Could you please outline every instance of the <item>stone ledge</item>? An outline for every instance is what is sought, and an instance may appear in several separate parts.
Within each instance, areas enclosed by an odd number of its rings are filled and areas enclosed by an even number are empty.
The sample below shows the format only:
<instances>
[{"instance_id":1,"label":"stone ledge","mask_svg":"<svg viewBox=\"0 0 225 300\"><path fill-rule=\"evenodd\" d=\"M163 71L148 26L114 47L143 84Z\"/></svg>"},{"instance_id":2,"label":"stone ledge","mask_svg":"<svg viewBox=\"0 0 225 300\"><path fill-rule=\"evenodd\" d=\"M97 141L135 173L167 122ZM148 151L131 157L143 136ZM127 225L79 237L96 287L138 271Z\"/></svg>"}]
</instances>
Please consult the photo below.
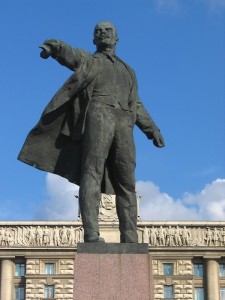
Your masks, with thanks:
<instances>
[{"instance_id":1,"label":"stone ledge","mask_svg":"<svg viewBox=\"0 0 225 300\"><path fill-rule=\"evenodd\" d=\"M96 243L78 243L77 248L77 253L81 253L86 254L84 253L95 254L148 254L148 244L146 243Z\"/></svg>"}]
</instances>

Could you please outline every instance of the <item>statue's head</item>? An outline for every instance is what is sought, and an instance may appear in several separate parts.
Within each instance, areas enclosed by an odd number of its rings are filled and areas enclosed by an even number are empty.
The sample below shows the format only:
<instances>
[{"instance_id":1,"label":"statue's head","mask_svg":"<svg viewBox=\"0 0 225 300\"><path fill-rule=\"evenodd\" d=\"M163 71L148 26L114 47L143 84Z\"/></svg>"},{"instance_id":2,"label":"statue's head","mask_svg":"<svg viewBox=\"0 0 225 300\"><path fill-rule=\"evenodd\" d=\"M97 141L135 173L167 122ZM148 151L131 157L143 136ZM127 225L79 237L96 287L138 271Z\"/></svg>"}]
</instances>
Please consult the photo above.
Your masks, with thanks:
<instances>
[{"instance_id":1,"label":"statue's head","mask_svg":"<svg viewBox=\"0 0 225 300\"><path fill-rule=\"evenodd\" d=\"M96 45L97 49L112 48L114 48L118 41L119 40L115 26L111 23L107 21L105 21L98 23L95 27L94 32L94 36L93 43Z\"/></svg>"}]
</instances>

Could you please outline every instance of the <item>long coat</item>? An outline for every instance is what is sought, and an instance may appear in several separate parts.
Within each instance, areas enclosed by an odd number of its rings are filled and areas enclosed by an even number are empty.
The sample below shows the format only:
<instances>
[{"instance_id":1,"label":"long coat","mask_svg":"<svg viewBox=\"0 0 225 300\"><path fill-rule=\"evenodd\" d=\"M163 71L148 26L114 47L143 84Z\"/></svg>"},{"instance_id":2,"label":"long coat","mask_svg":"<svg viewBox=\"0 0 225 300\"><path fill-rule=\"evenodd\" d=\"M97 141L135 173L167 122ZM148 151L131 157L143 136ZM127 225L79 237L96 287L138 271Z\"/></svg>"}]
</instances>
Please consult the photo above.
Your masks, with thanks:
<instances>
[{"instance_id":1,"label":"long coat","mask_svg":"<svg viewBox=\"0 0 225 300\"><path fill-rule=\"evenodd\" d=\"M45 109L37 125L30 131L20 152L18 158L21 161L38 169L59 175L78 185L80 182L82 149L82 135L85 129L85 118L91 98L92 88L91 83L100 70L100 60L97 55L91 55L85 53L83 61L79 68L68 79L54 96ZM152 139L152 132L157 129L155 124L148 113L147 113L137 95L137 85L134 73L127 64L121 61L126 67L131 76L133 82L129 102L130 112L133 123L137 125L146 135L150 139ZM115 194L110 179L110 172L106 161L104 176L101 191L108 194ZM65 53L69 53L70 49L65 46L64 51L57 59L61 64L67 65L65 57Z\"/></svg>"}]
</instances>

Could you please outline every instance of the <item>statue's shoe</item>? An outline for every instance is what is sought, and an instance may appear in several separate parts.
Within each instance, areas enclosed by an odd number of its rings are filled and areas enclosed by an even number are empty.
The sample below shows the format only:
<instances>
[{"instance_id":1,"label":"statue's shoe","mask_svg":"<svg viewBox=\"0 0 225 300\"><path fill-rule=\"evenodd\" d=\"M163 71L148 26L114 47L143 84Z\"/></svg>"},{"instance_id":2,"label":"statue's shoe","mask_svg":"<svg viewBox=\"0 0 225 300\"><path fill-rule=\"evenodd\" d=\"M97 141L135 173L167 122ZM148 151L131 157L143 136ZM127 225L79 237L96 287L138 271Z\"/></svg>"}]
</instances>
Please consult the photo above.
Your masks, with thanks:
<instances>
[{"instance_id":1,"label":"statue's shoe","mask_svg":"<svg viewBox=\"0 0 225 300\"><path fill-rule=\"evenodd\" d=\"M100 237L96 237L98 238L94 237L95 238L88 237L89 238L85 238L84 240L85 244L86 242L91 243L89 242L94 243L98 242L97 243L99 242L101 243L105 243L105 242L104 238Z\"/></svg>"}]
</instances>

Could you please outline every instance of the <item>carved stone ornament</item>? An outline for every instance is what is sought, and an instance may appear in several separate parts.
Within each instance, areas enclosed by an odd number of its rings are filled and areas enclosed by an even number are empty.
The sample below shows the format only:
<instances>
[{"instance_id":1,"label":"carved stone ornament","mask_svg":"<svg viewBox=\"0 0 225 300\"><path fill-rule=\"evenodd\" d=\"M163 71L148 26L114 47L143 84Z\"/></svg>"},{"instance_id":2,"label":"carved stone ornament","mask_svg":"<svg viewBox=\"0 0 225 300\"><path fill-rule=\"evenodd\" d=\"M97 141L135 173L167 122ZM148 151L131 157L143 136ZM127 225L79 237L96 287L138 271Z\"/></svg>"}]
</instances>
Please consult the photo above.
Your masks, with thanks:
<instances>
[{"instance_id":1,"label":"carved stone ornament","mask_svg":"<svg viewBox=\"0 0 225 300\"><path fill-rule=\"evenodd\" d=\"M81 222L76 222L67 224L62 222L58 224L55 222L44 223L36 222L24 222L24 224L15 224L4 222L4 225L0 224L0 248L21 247L76 247L78 242L83 242L83 227L81 226ZM160 225L160 223L154 222L154 226L143 222L138 222L138 243L148 243L150 247L206 247L225 247L225 222L216 225L210 224L205 226L192 223L181 224L177 225L172 223L165 225ZM114 222L117 220L115 204L115 198L107 196L102 199L101 216L107 226L108 226L109 222Z\"/></svg>"},{"instance_id":2,"label":"carved stone ornament","mask_svg":"<svg viewBox=\"0 0 225 300\"><path fill-rule=\"evenodd\" d=\"M151 246L162 247L205 247L209 246L216 247L225 247L225 227L219 227L209 226L205 227L189 226L171 226L173 225L165 226L138 226L138 232L139 242L147 243Z\"/></svg>"},{"instance_id":3,"label":"carved stone ornament","mask_svg":"<svg viewBox=\"0 0 225 300\"><path fill-rule=\"evenodd\" d=\"M42 226L38 225L34 226L31 226L16 226L0 227L0 247L35 247L54 247L58 246L63 247L70 247L76 246L78 242L83 242L83 226Z\"/></svg>"},{"instance_id":4,"label":"carved stone ornament","mask_svg":"<svg viewBox=\"0 0 225 300\"><path fill-rule=\"evenodd\" d=\"M116 211L116 202L115 195L112 195L102 194L99 208L99 221L106 221L114 222L118 221L118 217Z\"/></svg>"}]
</instances>

